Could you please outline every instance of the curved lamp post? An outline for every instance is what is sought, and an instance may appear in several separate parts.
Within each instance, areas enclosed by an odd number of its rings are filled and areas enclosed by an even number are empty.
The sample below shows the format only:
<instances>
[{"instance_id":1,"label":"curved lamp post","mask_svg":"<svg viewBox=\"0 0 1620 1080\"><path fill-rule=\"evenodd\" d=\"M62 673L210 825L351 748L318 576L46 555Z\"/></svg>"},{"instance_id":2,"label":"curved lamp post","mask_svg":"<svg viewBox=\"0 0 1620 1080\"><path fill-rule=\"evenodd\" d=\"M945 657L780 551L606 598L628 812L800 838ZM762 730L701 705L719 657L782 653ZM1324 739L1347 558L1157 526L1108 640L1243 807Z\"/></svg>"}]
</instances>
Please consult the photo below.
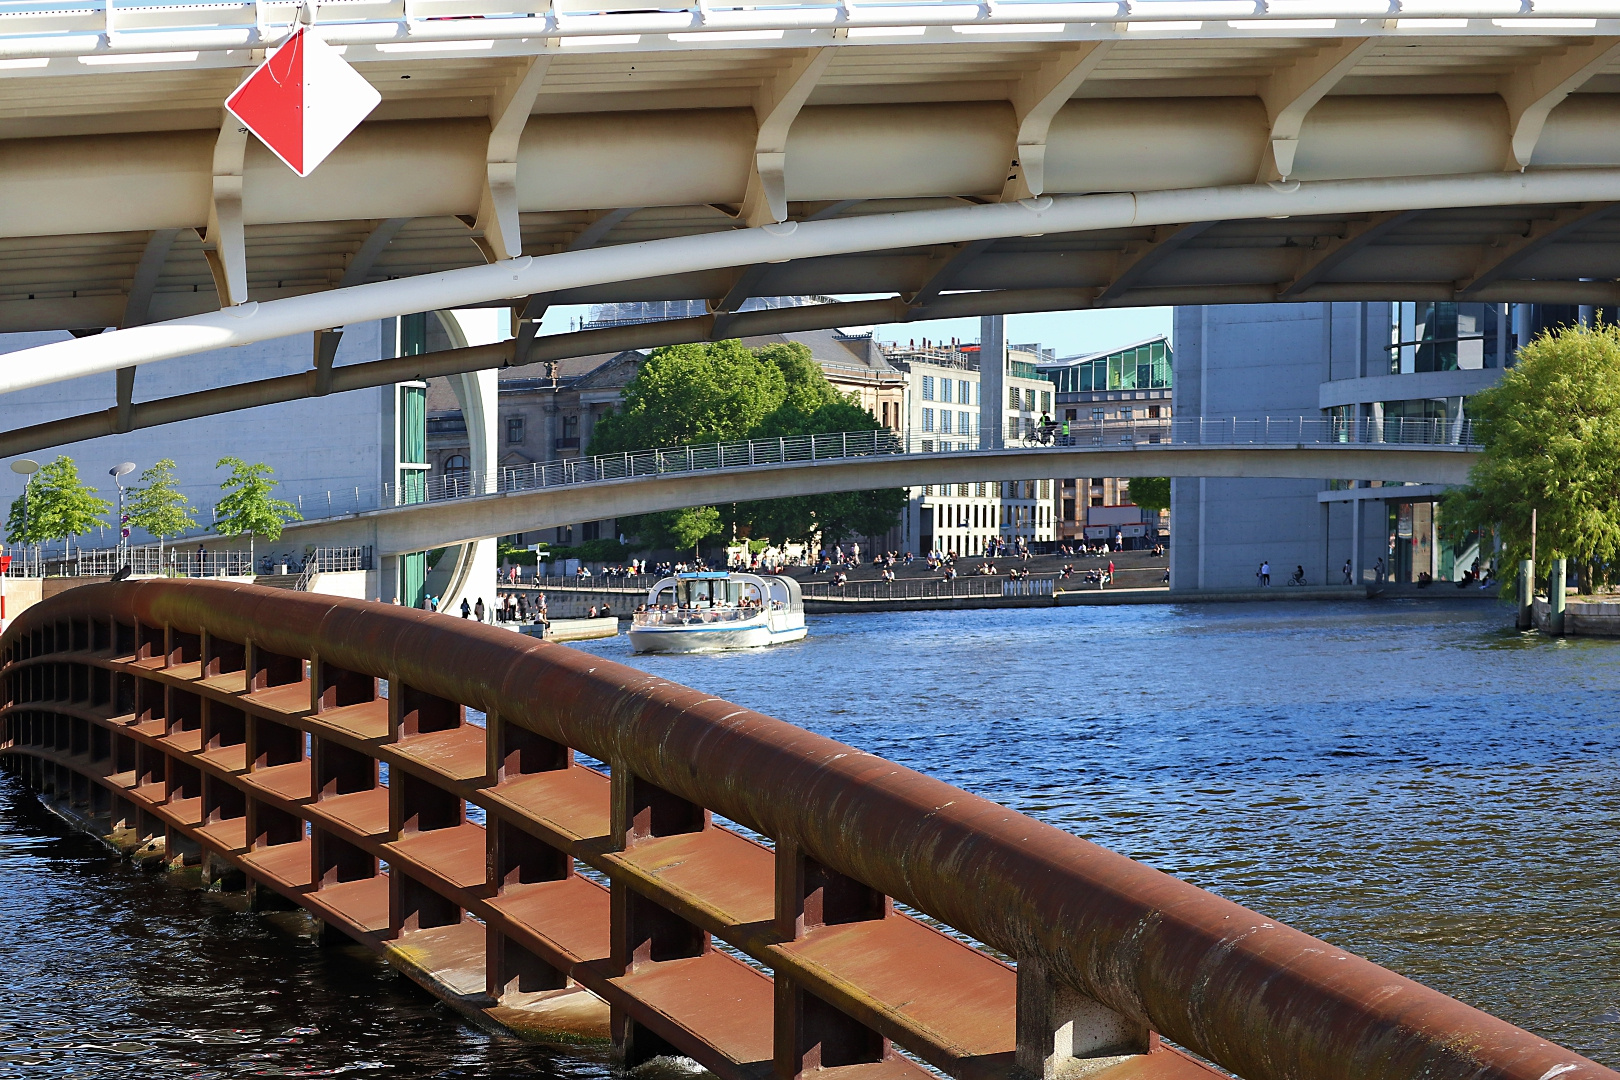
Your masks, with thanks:
<instances>
[{"instance_id":1,"label":"curved lamp post","mask_svg":"<svg viewBox=\"0 0 1620 1080\"><path fill-rule=\"evenodd\" d=\"M118 561L120 570L124 569L127 557L127 546L130 533L127 517L125 513L125 490L122 483L122 478L137 468L135 462L125 461L109 469L109 473L115 480L118 491L118 514L119 524Z\"/></svg>"}]
</instances>

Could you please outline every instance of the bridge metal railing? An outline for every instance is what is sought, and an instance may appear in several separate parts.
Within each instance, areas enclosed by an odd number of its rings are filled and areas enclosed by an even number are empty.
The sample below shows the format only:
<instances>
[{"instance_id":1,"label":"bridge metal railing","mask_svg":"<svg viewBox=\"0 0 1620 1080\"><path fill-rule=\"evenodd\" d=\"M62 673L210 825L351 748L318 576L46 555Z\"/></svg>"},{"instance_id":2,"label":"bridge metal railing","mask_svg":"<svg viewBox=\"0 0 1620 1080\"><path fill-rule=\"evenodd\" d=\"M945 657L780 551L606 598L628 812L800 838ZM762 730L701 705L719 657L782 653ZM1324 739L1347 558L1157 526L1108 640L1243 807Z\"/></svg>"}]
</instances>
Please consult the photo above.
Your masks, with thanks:
<instances>
[{"instance_id":1,"label":"bridge metal railing","mask_svg":"<svg viewBox=\"0 0 1620 1080\"><path fill-rule=\"evenodd\" d=\"M1172 446L1395 445L1469 448L1475 445L1472 421L1416 418L1339 420L1318 415L1228 418L1152 418L1098 421L1055 422L1043 428L1032 418L1021 418L1017 432L993 434L933 432L902 434L887 430L837 433L677 446L625 453L590 455L553 462L501 467L491 474L463 470L434 477L403 492L393 485L301 496L296 502L306 521L400 506L646 477L753 467L819 463L877 456L975 454L988 451L1153 449Z\"/></svg>"},{"instance_id":2,"label":"bridge metal railing","mask_svg":"<svg viewBox=\"0 0 1620 1080\"><path fill-rule=\"evenodd\" d=\"M0 638L0 759L61 808L146 858L203 863L204 877L248 890L256 908L289 902L383 954L460 1011L551 1039L613 1039L628 1067L659 1054L683 1053L725 1080L792 1079L825 1068L859 1067L862 1080L928 1080L905 1052L960 1080L1079 1076L1124 1080L1212 1080L1221 1075L1177 1046L1249 1080L1620 1080L1619 1074L1375 964L1051 826L827 738L624 666L465 619L356 600L210 582L148 581L86 585L29 608Z\"/></svg>"},{"instance_id":3,"label":"bridge metal railing","mask_svg":"<svg viewBox=\"0 0 1620 1080\"><path fill-rule=\"evenodd\" d=\"M408 39L425 43L492 39L661 35L746 34L845 27L1001 25L1011 32L1031 23L1151 23L1167 20L1207 21L1223 28L1229 20L1312 19L1328 20L1471 18L1485 21L1477 33L1511 32L1518 18L1613 18L1620 8L1576 0L1542 0L1521 4L1389 0L1370 6L1349 0L1319 0L1305 7L1262 0L1180 0L1175 4L1117 0L1010 0L991 5L929 0L854 6L821 2L757 5L729 2L636 9L602 3L492 0L329 0L320 5L320 33L330 43L367 45ZM293 27L300 4L279 0L174 5L85 0L70 3L35 0L9 0L0 6L0 43L9 55L61 56L103 51L134 52L254 48L278 44Z\"/></svg>"}]
</instances>

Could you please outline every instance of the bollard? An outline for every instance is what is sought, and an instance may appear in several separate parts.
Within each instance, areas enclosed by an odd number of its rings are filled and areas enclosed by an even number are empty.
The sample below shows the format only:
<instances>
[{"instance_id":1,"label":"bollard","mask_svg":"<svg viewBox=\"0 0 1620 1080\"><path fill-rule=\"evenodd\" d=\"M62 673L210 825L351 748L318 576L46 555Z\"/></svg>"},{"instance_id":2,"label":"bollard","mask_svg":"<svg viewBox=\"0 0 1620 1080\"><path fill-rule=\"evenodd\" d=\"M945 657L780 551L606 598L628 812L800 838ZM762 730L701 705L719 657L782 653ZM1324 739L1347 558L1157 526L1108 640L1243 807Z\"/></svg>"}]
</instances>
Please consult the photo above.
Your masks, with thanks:
<instances>
[{"instance_id":1,"label":"bollard","mask_svg":"<svg viewBox=\"0 0 1620 1080\"><path fill-rule=\"evenodd\" d=\"M1520 562L1518 581L1518 611L1516 625L1519 630L1529 630L1533 625L1533 610L1534 592L1533 585L1534 565L1532 560L1526 559Z\"/></svg>"},{"instance_id":2,"label":"bollard","mask_svg":"<svg viewBox=\"0 0 1620 1080\"><path fill-rule=\"evenodd\" d=\"M1553 636L1564 636L1566 560L1560 557L1552 560L1549 587L1549 633Z\"/></svg>"}]
</instances>

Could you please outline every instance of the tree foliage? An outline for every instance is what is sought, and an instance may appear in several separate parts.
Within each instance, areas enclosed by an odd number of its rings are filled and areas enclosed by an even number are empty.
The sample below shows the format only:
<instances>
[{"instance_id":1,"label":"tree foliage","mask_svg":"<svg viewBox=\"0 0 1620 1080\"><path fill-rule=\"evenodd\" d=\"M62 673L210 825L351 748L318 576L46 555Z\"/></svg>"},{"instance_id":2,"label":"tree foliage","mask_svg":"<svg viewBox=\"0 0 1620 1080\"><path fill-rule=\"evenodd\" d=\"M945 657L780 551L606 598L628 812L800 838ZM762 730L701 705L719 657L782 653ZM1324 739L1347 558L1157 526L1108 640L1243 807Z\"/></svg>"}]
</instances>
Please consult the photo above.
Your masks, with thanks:
<instances>
[{"instance_id":1,"label":"tree foliage","mask_svg":"<svg viewBox=\"0 0 1620 1080\"><path fill-rule=\"evenodd\" d=\"M271 493L277 484L271 477L274 469L263 463L249 464L239 458L228 456L220 458L215 468L231 468L231 473L219 487L227 493L216 506L215 531L224 536L263 536L271 540L279 539L285 523L302 518L291 503L273 497Z\"/></svg>"},{"instance_id":2,"label":"tree foliage","mask_svg":"<svg viewBox=\"0 0 1620 1080\"><path fill-rule=\"evenodd\" d=\"M100 516L111 508L110 501L98 497L97 490L80 481L76 463L68 456L59 456L35 472L25 489L27 525L24 529L24 496L12 502L7 523L7 540L12 543L37 543L54 540L68 540L108 523Z\"/></svg>"},{"instance_id":3,"label":"tree foliage","mask_svg":"<svg viewBox=\"0 0 1620 1080\"><path fill-rule=\"evenodd\" d=\"M597 422L590 447L592 454L629 452L667 446L847 431L876 430L880 425L866 411L837 393L806 346L796 342L774 343L752 351L734 339L710 344L678 345L654 350L625 390L622 410ZM849 536L883 533L893 526L906 499L900 490L843 493L667 511L623 519L622 526L648 546L686 550L729 528L754 538L768 537L777 541L803 541L819 533L828 544Z\"/></svg>"},{"instance_id":4,"label":"tree foliage","mask_svg":"<svg viewBox=\"0 0 1620 1080\"><path fill-rule=\"evenodd\" d=\"M1612 326L1599 329L1569 328L1545 334L1518 349L1517 363L1497 385L1469 399L1476 437L1484 447L1466 486L1449 493L1442 507L1442 523L1462 528L1499 529L1508 567L1530 557L1532 509L1538 512L1537 558L1565 557L1577 563L1583 591L1590 591L1595 582L1612 580L1620 563L1620 329Z\"/></svg>"},{"instance_id":5,"label":"tree foliage","mask_svg":"<svg viewBox=\"0 0 1620 1080\"><path fill-rule=\"evenodd\" d=\"M1137 477L1129 481L1129 495L1134 504L1148 511L1159 512L1169 509L1171 498L1171 483L1168 477Z\"/></svg>"},{"instance_id":6,"label":"tree foliage","mask_svg":"<svg viewBox=\"0 0 1620 1080\"><path fill-rule=\"evenodd\" d=\"M130 490L125 507L132 526L143 529L160 540L178 535L196 527L197 523L191 516L192 509L186 496L179 491L175 475L175 462L171 459L162 459L143 472L139 479L139 485Z\"/></svg>"}]
</instances>

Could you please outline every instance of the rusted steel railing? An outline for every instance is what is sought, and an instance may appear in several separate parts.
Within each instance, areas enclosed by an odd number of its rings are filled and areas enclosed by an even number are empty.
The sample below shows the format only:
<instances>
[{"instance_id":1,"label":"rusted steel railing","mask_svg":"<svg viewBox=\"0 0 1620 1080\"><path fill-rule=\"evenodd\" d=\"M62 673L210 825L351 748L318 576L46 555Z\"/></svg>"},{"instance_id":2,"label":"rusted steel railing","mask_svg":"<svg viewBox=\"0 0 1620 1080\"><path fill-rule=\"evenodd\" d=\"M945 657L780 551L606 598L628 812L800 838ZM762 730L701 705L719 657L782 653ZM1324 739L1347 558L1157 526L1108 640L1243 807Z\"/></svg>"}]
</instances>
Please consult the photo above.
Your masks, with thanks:
<instances>
[{"instance_id":1,"label":"rusted steel railing","mask_svg":"<svg viewBox=\"0 0 1620 1080\"><path fill-rule=\"evenodd\" d=\"M29 609L0 640L4 698L0 752L33 783L105 830L222 879L240 875L262 904L282 897L377 950L467 1013L550 1039L613 1038L630 1064L674 1049L730 1080L855 1067L863 1080L927 1076L900 1048L954 1077L1107 1075L1112 1080L1211 1077L1209 1067L1159 1041L1157 1033L1250 1080L1620 1080L1612 1071L1385 969L1083 840L876 757L634 669L452 617L352 600L219 583L156 581L83 586ZM1016 968L896 909L897 900L1018 960ZM769 847L713 822L716 813L772 839ZM609 763L611 776L575 761L575 750Z\"/></svg>"}]
</instances>

